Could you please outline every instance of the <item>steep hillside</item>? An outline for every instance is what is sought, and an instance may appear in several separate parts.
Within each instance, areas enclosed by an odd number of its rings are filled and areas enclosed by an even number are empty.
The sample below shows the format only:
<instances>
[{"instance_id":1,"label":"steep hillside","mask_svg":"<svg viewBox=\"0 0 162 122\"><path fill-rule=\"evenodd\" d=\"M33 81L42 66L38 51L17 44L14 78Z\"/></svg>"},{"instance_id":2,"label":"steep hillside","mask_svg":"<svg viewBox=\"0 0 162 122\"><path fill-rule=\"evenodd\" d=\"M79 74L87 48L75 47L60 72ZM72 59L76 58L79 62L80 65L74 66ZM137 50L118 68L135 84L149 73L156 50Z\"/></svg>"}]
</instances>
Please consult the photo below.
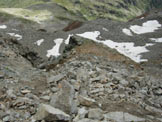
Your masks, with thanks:
<instances>
[{"instance_id":1,"label":"steep hillside","mask_svg":"<svg viewBox=\"0 0 162 122\"><path fill-rule=\"evenodd\" d=\"M162 0L0 0L0 122L162 122L162 29L162 9L151 10L160 7ZM144 12L152 10L146 13Z\"/></svg>"},{"instance_id":2,"label":"steep hillside","mask_svg":"<svg viewBox=\"0 0 162 122\"><path fill-rule=\"evenodd\" d=\"M162 66L162 16L161 11L153 12L145 17L127 22L119 22L106 19L99 19L86 22L79 28L67 32L59 31L50 33L44 29L39 29L33 27L33 23L19 23L18 18L12 22L12 18L8 21L2 21L2 15L0 18L0 100L0 122L162 122ZM52 25L48 28L54 28ZM33 8L38 9L34 5Z\"/></svg>"},{"instance_id":3,"label":"steep hillside","mask_svg":"<svg viewBox=\"0 0 162 122\"><path fill-rule=\"evenodd\" d=\"M27 8L31 6L36 6L41 4L54 3L55 3L67 10L69 12L75 14L75 16L85 18L83 19L89 20L93 20L97 18L107 18L115 20L124 21L126 21L136 16L140 15L145 12L155 7L160 7L162 4L160 0L92 0L94 1L90 0L13 0L2 0L4 1L0 1L0 7L3 8ZM64 13L62 16L62 18L66 18L70 19L68 17L64 17ZM42 8L43 9L44 9L43 5Z\"/></svg>"},{"instance_id":4,"label":"steep hillside","mask_svg":"<svg viewBox=\"0 0 162 122\"><path fill-rule=\"evenodd\" d=\"M77 1L65 0L67 1L61 0L53 0L56 2L60 5L66 7L69 11L73 11L73 12L78 14L78 13L85 17L88 20L92 20L98 18L108 18L116 20L125 21L126 21L131 18L135 16L139 15L145 12L145 11L149 6L149 2L144 0L137 1L133 1L123 0L124 1L118 0L98 0L93 0L95 1L87 0L79 0L76 2Z\"/></svg>"}]
</instances>

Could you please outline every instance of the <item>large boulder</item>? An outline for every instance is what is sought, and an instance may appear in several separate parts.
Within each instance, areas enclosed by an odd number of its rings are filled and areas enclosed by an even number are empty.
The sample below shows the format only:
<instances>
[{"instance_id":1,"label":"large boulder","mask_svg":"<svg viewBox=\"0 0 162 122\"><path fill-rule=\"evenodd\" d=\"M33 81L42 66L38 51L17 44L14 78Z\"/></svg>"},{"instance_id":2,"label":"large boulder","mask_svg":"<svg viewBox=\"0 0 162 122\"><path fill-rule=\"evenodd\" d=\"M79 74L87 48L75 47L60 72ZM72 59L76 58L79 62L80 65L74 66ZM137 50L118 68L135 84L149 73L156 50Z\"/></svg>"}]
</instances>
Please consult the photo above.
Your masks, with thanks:
<instances>
[{"instance_id":1,"label":"large boulder","mask_svg":"<svg viewBox=\"0 0 162 122\"><path fill-rule=\"evenodd\" d=\"M61 87L62 87L60 91L52 96L51 99L50 104L54 107L59 109L65 112L65 113L72 114L77 113L77 105L74 100L74 93L75 93L74 89L72 85L70 85L70 83L66 81L62 81L61 83Z\"/></svg>"},{"instance_id":2,"label":"large boulder","mask_svg":"<svg viewBox=\"0 0 162 122\"><path fill-rule=\"evenodd\" d=\"M38 112L36 114L33 118L33 121L41 120L50 121L50 122L53 121L58 121L56 120L62 121L60 120L65 121L69 121L70 120L70 116L62 111L49 105L43 104L42 103L38 109Z\"/></svg>"}]
</instances>

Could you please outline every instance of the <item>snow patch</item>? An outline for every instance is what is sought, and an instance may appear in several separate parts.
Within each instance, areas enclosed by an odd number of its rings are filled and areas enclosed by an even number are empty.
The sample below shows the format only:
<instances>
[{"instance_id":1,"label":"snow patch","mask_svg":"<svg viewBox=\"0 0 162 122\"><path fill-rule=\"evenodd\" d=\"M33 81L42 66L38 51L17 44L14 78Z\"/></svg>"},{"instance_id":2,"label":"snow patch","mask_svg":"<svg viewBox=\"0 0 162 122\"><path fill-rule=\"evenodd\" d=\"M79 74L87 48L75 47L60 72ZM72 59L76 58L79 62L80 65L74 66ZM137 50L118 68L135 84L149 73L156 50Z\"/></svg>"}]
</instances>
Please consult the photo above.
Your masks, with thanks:
<instances>
[{"instance_id":1,"label":"snow patch","mask_svg":"<svg viewBox=\"0 0 162 122\"><path fill-rule=\"evenodd\" d=\"M59 53L59 51L60 47L63 42L63 39L61 38L57 38L59 39L55 39L54 41L56 45L51 49L49 50L47 50L47 55L46 56L48 57L53 56L57 57L62 54Z\"/></svg>"},{"instance_id":2,"label":"snow patch","mask_svg":"<svg viewBox=\"0 0 162 122\"><path fill-rule=\"evenodd\" d=\"M5 25L0 25L0 29L6 29L8 27Z\"/></svg>"},{"instance_id":3,"label":"snow patch","mask_svg":"<svg viewBox=\"0 0 162 122\"><path fill-rule=\"evenodd\" d=\"M142 19L144 19L144 17L139 18Z\"/></svg>"},{"instance_id":4,"label":"snow patch","mask_svg":"<svg viewBox=\"0 0 162 122\"><path fill-rule=\"evenodd\" d=\"M90 39L95 41L98 42L97 38L100 34L100 32L98 31L96 31L92 32L86 32L82 34L75 34L84 38Z\"/></svg>"},{"instance_id":5,"label":"snow patch","mask_svg":"<svg viewBox=\"0 0 162 122\"><path fill-rule=\"evenodd\" d=\"M137 25L133 25L129 28L135 33L138 34L142 34L151 32L155 32L154 31L159 29L162 25L156 20L152 20L148 21L142 24L142 26Z\"/></svg>"},{"instance_id":6,"label":"snow patch","mask_svg":"<svg viewBox=\"0 0 162 122\"><path fill-rule=\"evenodd\" d=\"M22 36L18 34L12 33L6 33L13 37L16 37L18 39L16 40L21 40L22 38Z\"/></svg>"},{"instance_id":7,"label":"snow patch","mask_svg":"<svg viewBox=\"0 0 162 122\"><path fill-rule=\"evenodd\" d=\"M12 30L15 31L20 31L18 30L13 28Z\"/></svg>"},{"instance_id":8,"label":"snow patch","mask_svg":"<svg viewBox=\"0 0 162 122\"><path fill-rule=\"evenodd\" d=\"M106 28L102 28L103 30L108 32L109 30Z\"/></svg>"},{"instance_id":9,"label":"snow patch","mask_svg":"<svg viewBox=\"0 0 162 122\"><path fill-rule=\"evenodd\" d=\"M162 38L150 38L151 40L158 43L162 43Z\"/></svg>"},{"instance_id":10,"label":"snow patch","mask_svg":"<svg viewBox=\"0 0 162 122\"><path fill-rule=\"evenodd\" d=\"M90 39L96 42L101 43L111 48L115 49L120 53L128 57L134 61L138 63L147 61L147 59L142 59L142 56L139 54L149 52L149 51L146 47L154 45L152 44L147 44L143 46L134 46L136 45L132 42L120 42L122 43L115 42L111 40L107 40L103 41L97 39L97 38L100 34L100 32L99 31L95 31L93 32L86 32L82 34L77 34L77 35L82 37L85 38Z\"/></svg>"},{"instance_id":11,"label":"snow patch","mask_svg":"<svg viewBox=\"0 0 162 122\"><path fill-rule=\"evenodd\" d=\"M122 29L122 32L129 36L133 36L133 35L131 31L129 29L126 28Z\"/></svg>"},{"instance_id":12,"label":"snow patch","mask_svg":"<svg viewBox=\"0 0 162 122\"><path fill-rule=\"evenodd\" d=\"M72 34L71 33L65 41L65 44L68 45L70 40L70 37L74 35Z\"/></svg>"},{"instance_id":13,"label":"snow patch","mask_svg":"<svg viewBox=\"0 0 162 122\"><path fill-rule=\"evenodd\" d=\"M44 39L41 39L37 41L33 44L37 44L39 47L44 41Z\"/></svg>"}]
</instances>

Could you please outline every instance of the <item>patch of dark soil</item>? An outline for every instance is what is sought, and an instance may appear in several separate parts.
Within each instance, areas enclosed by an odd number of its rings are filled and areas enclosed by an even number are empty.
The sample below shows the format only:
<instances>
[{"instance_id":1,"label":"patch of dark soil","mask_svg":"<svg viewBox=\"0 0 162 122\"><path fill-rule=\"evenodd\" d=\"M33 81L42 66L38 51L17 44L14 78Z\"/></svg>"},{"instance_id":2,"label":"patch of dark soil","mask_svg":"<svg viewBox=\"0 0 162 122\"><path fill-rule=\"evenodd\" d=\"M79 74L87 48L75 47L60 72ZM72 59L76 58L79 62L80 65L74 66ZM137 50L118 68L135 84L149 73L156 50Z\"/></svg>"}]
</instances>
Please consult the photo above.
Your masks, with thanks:
<instances>
[{"instance_id":1,"label":"patch of dark soil","mask_svg":"<svg viewBox=\"0 0 162 122\"><path fill-rule=\"evenodd\" d=\"M70 23L68 26L63 29L64 32L65 30L65 32L73 30L82 26L83 22L77 21L73 21L75 22Z\"/></svg>"},{"instance_id":2,"label":"patch of dark soil","mask_svg":"<svg viewBox=\"0 0 162 122\"><path fill-rule=\"evenodd\" d=\"M47 30L43 29L38 29L37 31L43 32L47 32Z\"/></svg>"}]
</instances>

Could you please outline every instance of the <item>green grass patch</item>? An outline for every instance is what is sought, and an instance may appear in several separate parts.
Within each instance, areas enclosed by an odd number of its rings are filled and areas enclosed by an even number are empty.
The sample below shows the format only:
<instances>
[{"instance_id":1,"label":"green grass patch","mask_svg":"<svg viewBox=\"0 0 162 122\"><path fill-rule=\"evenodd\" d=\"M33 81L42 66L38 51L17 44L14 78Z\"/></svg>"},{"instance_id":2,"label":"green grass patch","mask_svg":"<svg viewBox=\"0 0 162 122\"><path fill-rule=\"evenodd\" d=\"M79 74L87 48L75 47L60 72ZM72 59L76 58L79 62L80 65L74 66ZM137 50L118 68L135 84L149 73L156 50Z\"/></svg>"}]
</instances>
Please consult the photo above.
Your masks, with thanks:
<instances>
[{"instance_id":1,"label":"green grass patch","mask_svg":"<svg viewBox=\"0 0 162 122\"><path fill-rule=\"evenodd\" d=\"M41 0L0 0L0 7L3 8L23 8L28 7L35 4L45 3Z\"/></svg>"}]
</instances>

